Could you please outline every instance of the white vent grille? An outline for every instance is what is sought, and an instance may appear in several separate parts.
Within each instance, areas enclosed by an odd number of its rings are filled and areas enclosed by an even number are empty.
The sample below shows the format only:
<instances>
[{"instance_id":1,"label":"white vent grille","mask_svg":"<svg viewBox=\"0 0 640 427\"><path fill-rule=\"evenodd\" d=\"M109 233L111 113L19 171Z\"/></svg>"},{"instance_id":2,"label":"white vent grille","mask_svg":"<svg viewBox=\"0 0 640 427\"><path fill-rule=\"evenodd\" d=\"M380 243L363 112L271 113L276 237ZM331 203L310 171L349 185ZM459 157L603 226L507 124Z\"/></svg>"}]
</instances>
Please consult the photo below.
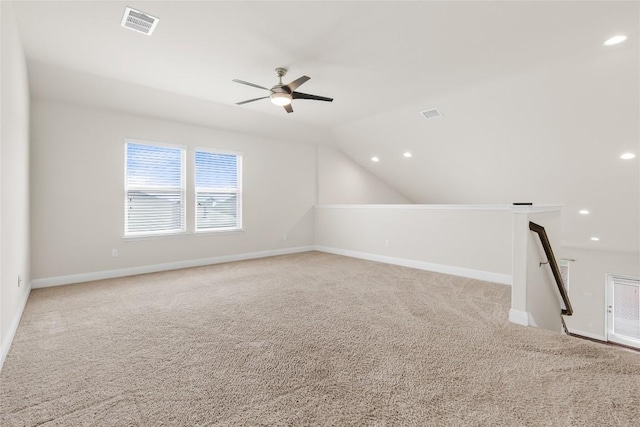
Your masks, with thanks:
<instances>
[{"instance_id":1,"label":"white vent grille","mask_svg":"<svg viewBox=\"0 0 640 427\"><path fill-rule=\"evenodd\" d=\"M441 115L441 114L436 108L432 109L421 111L421 114L427 119L431 119L442 116Z\"/></svg>"},{"instance_id":2,"label":"white vent grille","mask_svg":"<svg viewBox=\"0 0 640 427\"><path fill-rule=\"evenodd\" d=\"M137 10L127 7L126 8L121 24L124 27L147 35L151 35L158 23L159 19Z\"/></svg>"}]
</instances>

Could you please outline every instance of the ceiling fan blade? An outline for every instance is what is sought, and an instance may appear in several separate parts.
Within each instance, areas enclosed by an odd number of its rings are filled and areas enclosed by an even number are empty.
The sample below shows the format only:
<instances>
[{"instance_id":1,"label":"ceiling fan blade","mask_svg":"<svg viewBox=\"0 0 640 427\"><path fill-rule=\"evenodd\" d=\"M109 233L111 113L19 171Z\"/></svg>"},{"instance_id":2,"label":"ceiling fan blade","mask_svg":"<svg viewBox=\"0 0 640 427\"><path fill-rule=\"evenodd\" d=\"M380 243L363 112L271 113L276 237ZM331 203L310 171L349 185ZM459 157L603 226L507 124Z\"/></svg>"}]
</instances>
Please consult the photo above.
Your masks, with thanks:
<instances>
[{"instance_id":1,"label":"ceiling fan blade","mask_svg":"<svg viewBox=\"0 0 640 427\"><path fill-rule=\"evenodd\" d=\"M266 90L270 91L270 89L252 83L237 79L233 79L232 81L238 83Z\"/></svg>"},{"instance_id":2,"label":"ceiling fan blade","mask_svg":"<svg viewBox=\"0 0 640 427\"><path fill-rule=\"evenodd\" d=\"M303 76L284 86L284 87L289 89L291 93L292 92L297 88L303 84L311 78L307 76Z\"/></svg>"},{"instance_id":3,"label":"ceiling fan blade","mask_svg":"<svg viewBox=\"0 0 640 427\"><path fill-rule=\"evenodd\" d=\"M252 102L263 99L269 98L269 96L264 96L266 97L262 97L248 100L236 103L236 105L241 105Z\"/></svg>"},{"instance_id":4,"label":"ceiling fan blade","mask_svg":"<svg viewBox=\"0 0 640 427\"><path fill-rule=\"evenodd\" d=\"M292 98L295 99L305 99L323 101L332 102L334 98L331 98L302 93L298 92L293 92L292 94Z\"/></svg>"},{"instance_id":5,"label":"ceiling fan blade","mask_svg":"<svg viewBox=\"0 0 640 427\"><path fill-rule=\"evenodd\" d=\"M284 108L287 112L287 113L291 113L293 112L293 108L292 108L291 104L287 104L289 105L285 105Z\"/></svg>"}]
</instances>

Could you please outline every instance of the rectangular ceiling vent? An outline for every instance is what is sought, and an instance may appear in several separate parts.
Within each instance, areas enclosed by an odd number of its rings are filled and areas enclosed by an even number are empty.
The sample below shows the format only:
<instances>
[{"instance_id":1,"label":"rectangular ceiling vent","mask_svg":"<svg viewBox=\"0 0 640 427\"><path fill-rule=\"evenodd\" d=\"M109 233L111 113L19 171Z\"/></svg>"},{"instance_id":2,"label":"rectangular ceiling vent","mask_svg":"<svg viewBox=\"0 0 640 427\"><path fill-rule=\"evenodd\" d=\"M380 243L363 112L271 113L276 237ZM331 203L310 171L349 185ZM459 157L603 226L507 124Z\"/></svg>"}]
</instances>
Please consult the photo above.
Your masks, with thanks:
<instances>
[{"instance_id":1,"label":"rectangular ceiling vent","mask_svg":"<svg viewBox=\"0 0 640 427\"><path fill-rule=\"evenodd\" d=\"M441 114L436 108L432 109L421 111L421 114L427 119L431 119L442 116L441 115Z\"/></svg>"},{"instance_id":2,"label":"rectangular ceiling vent","mask_svg":"<svg viewBox=\"0 0 640 427\"><path fill-rule=\"evenodd\" d=\"M159 19L137 10L127 7L126 8L121 24L125 28L148 35L151 35L158 23Z\"/></svg>"}]
</instances>

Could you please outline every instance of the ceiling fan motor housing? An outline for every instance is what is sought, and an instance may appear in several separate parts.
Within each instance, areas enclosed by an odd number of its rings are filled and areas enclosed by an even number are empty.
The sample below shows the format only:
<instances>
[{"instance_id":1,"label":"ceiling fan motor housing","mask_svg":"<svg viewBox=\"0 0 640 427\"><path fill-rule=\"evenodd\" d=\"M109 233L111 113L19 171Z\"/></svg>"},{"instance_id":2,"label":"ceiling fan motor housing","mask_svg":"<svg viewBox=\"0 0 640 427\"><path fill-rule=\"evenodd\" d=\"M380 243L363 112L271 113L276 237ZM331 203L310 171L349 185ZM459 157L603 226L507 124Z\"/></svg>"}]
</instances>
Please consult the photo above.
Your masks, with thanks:
<instances>
[{"instance_id":1,"label":"ceiling fan motor housing","mask_svg":"<svg viewBox=\"0 0 640 427\"><path fill-rule=\"evenodd\" d=\"M284 106L291 104L292 98L290 89L282 83L282 79L286 74L288 70L285 68L278 67L274 71L279 80L278 84L274 85L271 89L272 94L270 96L271 100L275 105Z\"/></svg>"},{"instance_id":2,"label":"ceiling fan motor housing","mask_svg":"<svg viewBox=\"0 0 640 427\"><path fill-rule=\"evenodd\" d=\"M271 91L274 93L283 93L290 94L291 92L288 87L285 86L280 84L277 84L271 88Z\"/></svg>"}]
</instances>

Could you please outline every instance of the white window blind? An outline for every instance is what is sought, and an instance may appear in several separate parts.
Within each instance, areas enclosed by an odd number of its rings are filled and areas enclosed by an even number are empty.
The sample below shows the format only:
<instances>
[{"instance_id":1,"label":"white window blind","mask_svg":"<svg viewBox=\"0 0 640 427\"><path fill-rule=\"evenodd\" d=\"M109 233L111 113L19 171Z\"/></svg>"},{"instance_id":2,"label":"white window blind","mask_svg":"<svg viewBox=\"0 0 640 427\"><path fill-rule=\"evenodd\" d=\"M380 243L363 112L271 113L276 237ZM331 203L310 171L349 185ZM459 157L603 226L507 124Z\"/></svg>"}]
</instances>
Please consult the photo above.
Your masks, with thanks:
<instances>
[{"instance_id":1,"label":"white window blind","mask_svg":"<svg viewBox=\"0 0 640 427\"><path fill-rule=\"evenodd\" d=\"M125 183L126 198L125 203L125 236L177 233L186 231L185 220L185 181L184 176L185 152L183 148L172 146L162 146L131 142L126 142Z\"/></svg>"},{"instance_id":2,"label":"white window blind","mask_svg":"<svg viewBox=\"0 0 640 427\"><path fill-rule=\"evenodd\" d=\"M614 333L640 342L640 281L613 276L613 311Z\"/></svg>"},{"instance_id":3,"label":"white window blind","mask_svg":"<svg viewBox=\"0 0 640 427\"><path fill-rule=\"evenodd\" d=\"M242 156L238 154L219 153L207 151L195 151L195 181L196 203L196 231L242 229L241 169Z\"/></svg>"}]
</instances>

